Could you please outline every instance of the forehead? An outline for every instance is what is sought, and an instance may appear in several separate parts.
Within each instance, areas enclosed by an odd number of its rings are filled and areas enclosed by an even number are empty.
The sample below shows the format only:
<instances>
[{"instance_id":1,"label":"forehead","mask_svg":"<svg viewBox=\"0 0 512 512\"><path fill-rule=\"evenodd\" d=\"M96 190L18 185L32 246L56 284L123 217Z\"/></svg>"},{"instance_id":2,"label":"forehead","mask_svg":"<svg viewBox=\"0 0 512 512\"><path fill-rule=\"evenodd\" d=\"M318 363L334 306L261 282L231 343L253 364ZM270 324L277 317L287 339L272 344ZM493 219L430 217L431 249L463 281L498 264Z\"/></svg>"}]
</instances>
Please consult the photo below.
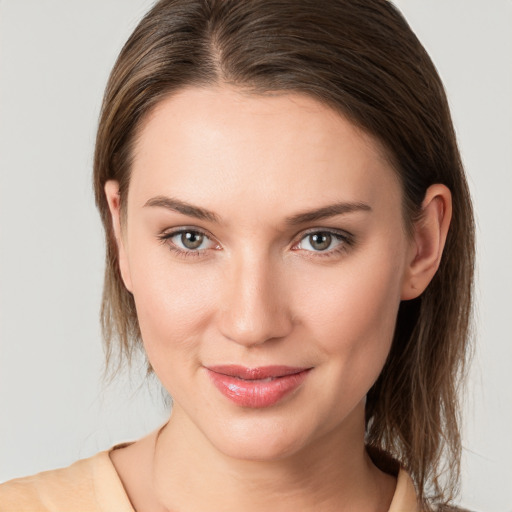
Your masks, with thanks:
<instances>
[{"instance_id":1,"label":"forehead","mask_svg":"<svg viewBox=\"0 0 512 512\"><path fill-rule=\"evenodd\" d=\"M220 206L227 211L230 205L242 201L250 212L250 204L273 206L277 211L304 207L304 203L349 200L377 202L385 189L400 203L400 195L397 177L386 160L380 144L335 111L310 97L299 94L253 95L226 87L212 88L188 88L163 100L149 115L139 132L135 146L129 196L131 201L141 206L150 196L168 195L214 209Z\"/></svg>"}]
</instances>

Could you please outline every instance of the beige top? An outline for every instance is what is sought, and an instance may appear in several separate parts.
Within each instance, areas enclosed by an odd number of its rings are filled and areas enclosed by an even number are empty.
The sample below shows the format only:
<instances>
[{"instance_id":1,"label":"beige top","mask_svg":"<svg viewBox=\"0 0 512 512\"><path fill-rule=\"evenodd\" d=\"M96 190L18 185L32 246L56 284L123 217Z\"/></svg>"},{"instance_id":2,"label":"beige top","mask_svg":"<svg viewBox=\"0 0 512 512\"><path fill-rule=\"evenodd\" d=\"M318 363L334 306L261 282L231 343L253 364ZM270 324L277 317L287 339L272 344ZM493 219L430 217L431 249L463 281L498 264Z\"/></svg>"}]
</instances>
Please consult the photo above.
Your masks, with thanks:
<instances>
[{"instance_id":1,"label":"beige top","mask_svg":"<svg viewBox=\"0 0 512 512\"><path fill-rule=\"evenodd\" d=\"M0 486L0 512L135 512L124 489L121 481L109 457L109 451L103 451L89 458L78 461L66 468L42 472L33 476L11 480ZM389 512L419 512L414 486L409 476L404 470L400 470L396 488Z\"/></svg>"}]
</instances>

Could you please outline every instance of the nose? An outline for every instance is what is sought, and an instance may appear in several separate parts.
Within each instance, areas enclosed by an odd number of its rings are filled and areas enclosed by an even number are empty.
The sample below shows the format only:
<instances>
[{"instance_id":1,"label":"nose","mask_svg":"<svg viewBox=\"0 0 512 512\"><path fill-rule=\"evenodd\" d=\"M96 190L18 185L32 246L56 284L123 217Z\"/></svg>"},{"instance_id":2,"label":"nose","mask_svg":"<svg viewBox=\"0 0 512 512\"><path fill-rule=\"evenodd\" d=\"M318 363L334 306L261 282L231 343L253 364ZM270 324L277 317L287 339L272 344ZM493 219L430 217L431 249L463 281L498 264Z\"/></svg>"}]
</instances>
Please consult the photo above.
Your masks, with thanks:
<instances>
[{"instance_id":1,"label":"nose","mask_svg":"<svg viewBox=\"0 0 512 512\"><path fill-rule=\"evenodd\" d=\"M283 272L267 258L251 255L239 259L231 265L223 284L222 302L219 315L219 329L225 337L237 343L248 347L260 345L269 340L286 337L292 329L292 316L286 293Z\"/></svg>"}]
</instances>

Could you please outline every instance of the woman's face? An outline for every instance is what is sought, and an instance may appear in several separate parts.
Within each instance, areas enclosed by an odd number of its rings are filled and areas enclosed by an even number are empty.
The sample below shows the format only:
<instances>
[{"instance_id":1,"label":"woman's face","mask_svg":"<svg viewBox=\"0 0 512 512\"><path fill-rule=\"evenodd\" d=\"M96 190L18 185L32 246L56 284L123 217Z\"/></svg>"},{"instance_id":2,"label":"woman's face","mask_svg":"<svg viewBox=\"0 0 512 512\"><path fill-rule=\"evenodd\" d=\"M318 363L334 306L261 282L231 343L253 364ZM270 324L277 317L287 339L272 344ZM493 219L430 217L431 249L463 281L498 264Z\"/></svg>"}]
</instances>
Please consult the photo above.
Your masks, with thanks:
<instances>
[{"instance_id":1,"label":"woman's face","mask_svg":"<svg viewBox=\"0 0 512 512\"><path fill-rule=\"evenodd\" d=\"M390 347L409 262L414 249L404 230L400 184L377 143L328 107L300 94L257 96L226 88L190 88L162 101L143 125L135 146L133 166L120 247L122 275L135 300L144 345L152 367L173 398L175 419L188 425L187 431L225 454L246 459L273 459L296 453L330 437L347 439L364 438L364 397L382 369ZM112 183L107 186L107 195L115 196Z\"/></svg>"}]
</instances>

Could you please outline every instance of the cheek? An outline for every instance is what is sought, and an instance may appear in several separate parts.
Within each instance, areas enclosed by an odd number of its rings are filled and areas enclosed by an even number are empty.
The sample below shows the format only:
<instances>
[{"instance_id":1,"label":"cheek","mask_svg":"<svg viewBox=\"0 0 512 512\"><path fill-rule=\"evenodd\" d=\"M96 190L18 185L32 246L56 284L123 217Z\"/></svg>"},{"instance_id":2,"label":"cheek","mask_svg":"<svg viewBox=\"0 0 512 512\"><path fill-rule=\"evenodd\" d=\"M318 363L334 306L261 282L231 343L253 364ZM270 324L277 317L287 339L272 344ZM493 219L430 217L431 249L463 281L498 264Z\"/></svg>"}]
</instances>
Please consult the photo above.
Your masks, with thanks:
<instances>
[{"instance_id":1,"label":"cheek","mask_svg":"<svg viewBox=\"0 0 512 512\"><path fill-rule=\"evenodd\" d=\"M316 348L320 351L323 370L321 381L316 389L315 397L318 402L318 414L324 409L335 411L334 416L325 418L324 429L333 428L361 403L381 372L390 351L399 303L399 277L393 265L380 262L380 266L356 265L350 272L340 271L335 282L324 288L324 293L319 293L318 286L307 286L311 290L317 291L303 296L302 300L307 307L305 315L306 327L310 337L316 341Z\"/></svg>"},{"instance_id":2,"label":"cheek","mask_svg":"<svg viewBox=\"0 0 512 512\"><path fill-rule=\"evenodd\" d=\"M309 279L305 276L302 288L309 291L300 297L308 328L314 335L323 352L331 358L336 358L348 365L352 364L354 369L374 366L379 367L383 365L389 351L395 326L400 299L401 268L397 266L394 251L389 251L389 257L382 257L385 252L377 251L361 257L348 259L324 279ZM319 282L323 282L325 286L319 286Z\"/></svg>"},{"instance_id":3,"label":"cheek","mask_svg":"<svg viewBox=\"0 0 512 512\"><path fill-rule=\"evenodd\" d=\"M143 250L133 251L130 263L134 298L142 337L149 360L158 374L158 367L174 360L181 352L185 357L193 354L207 320L206 313L214 284L206 278L198 279L198 272L195 265L185 265L173 262L162 247L158 247L144 252Z\"/></svg>"}]
</instances>

